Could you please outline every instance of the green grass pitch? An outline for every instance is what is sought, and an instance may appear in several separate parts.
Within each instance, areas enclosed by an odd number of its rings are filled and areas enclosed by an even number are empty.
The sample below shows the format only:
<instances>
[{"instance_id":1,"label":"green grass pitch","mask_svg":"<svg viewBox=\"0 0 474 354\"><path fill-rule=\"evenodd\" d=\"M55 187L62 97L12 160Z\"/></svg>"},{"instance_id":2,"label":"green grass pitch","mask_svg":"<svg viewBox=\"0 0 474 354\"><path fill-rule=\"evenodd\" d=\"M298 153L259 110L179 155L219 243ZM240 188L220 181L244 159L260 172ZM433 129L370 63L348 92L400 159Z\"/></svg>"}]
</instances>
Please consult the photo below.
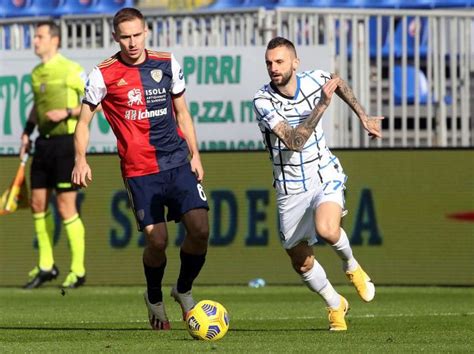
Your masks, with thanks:
<instances>
[{"instance_id":1,"label":"green grass pitch","mask_svg":"<svg viewBox=\"0 0 474 354\"><path fill-rule=\"evenodd\" d=\"M182 321L179 307L169 296L169 286L164 287L166 308L171 321L172 331L156 332L149 329L143 297L143 287L86 287L61 293L59 288L50 287L29 291L12 288L0 288L0 352L172 352L179 353L212 351L238 353L265 352L393 352L472 352L472 341L474 329L474 288L414 287L378 287L375 300L370 304L363 303L350 286L337 286L338 290L348 299L351 307L348 317L348 332L327 332L327 314L321 299L303 286L269 286L257 289L240 286L195 286L194 291L195 300L210 299L221 302L230 313L230 330L222 340L215 342L206 342L194 340L189 336Z\"/></svg>"}]
</instances>

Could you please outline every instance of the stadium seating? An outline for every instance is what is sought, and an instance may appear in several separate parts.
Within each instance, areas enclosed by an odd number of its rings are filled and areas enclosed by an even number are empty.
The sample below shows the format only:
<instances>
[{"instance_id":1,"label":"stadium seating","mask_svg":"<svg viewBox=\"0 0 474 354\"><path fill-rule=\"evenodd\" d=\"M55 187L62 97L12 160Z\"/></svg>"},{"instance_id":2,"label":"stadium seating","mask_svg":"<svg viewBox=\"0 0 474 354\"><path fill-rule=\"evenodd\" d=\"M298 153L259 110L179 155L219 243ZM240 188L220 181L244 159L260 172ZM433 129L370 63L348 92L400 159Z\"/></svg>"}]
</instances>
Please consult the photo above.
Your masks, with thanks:
<instances>
[{"instance_id":1,"label":"stadium seating","mask_svg":"<svg viewBox=\"0 0 474 354\"><path fill-rule=\"evenodd\" d=\"M377 17L371 17L369 20L369 30L370 52L370 58L376 58L377 54ZM386 41L389 28L389 16L381 16L381 27L380 31L381 37L381 52L383 52L383 47Z\"/></svg>"},{"instance_id":2,"label":"stadium seating","mask_svg":"<svg viewBox=\"0 0 474 354\"><path fill-rule=\"evenodd\" d=\"M399 8L412 9L426 9L433 8L433 0L400 0L400 3Z\"/></svg>"},{"instance_id":3,"label":"stadium seating","mask_svg":"<svg viewBox=\"0 0 474 354\"><path fill-rule=\"evenodd\" d=\"M207 8L211 9L234 8L242 6L251 7L258 7L262 6L267 8L284 7L298 7L339 8L415 8L424 9L428 8L471 7L474 0L215 0L213 4Z\"/></svg>"},{"instance_id":4,"label":"stadium seating","mask_svg":"<svg viewBox=\"0 0 474 354\"><path fill-rule=\"evenodd\" d=\"M25 0L21 1L13 0L6 0L6 5L7 17L19 17L42 16L53 16L55 17L67 14L75 14L79 13L90 12L97 0Z\"/></svg>"},{"instance_id":5,"label":"stadium seating","mask_svg":"<svg viewBox=\"0 0 474 354\"><path fill-rule=\"evenodd\" d=\"M133 7L133 0L22 0L0 0L0 4L4 5L0 7L0 17L19 17L42 16L50 16L57 17L63 15L91 13L114 13L124 7Z\"/></svg>"},{"instance_id":6,"label":"stadium seating","mask_svg":"<svg viewBox=\"0 0 474 354\"><path fill-rule=\"evenodd\" d=\"M93 13L94 8L99 0L63 0L62 4L58 8L56 12L57 15L66 15L86 13Z\"/></svg>"},{"instance_id":7,"label":"stadium seating","mask_svg":"<svg viewBox=\"0 0 474 354\"><path fill-rule=\"evenodd\" d=\"M96 13L110 13L112 14L125 7L133 7L133 1L131 0L97 0L97 4L93 7L92 11Z\"/></svg>"},{"instance_id":8,"label":"stadium seating","mask_svg":"<svg viewBox=\"0 0 474 354\"><path fill-rule=\"evenodd\" d=\"M369 19L369 54L371 59L376 58L377 54L377 17L372 15ZM387 49L384 53L384 45L386 45L387 38L389 26L389 16L381 16L381 28L380 32L381 38L381 52L384 57L386 57L388 53ZM352 33L351 22L347 20L346 25L348 27L346 35L347 47L347 54L349 58L352 56ZM339 53L340 39L338 34L336 41L336 49L338 55ZM340 27L338 25L338 33Z\"/></svg>"},{"instance_id":9,"label":"stadium seating","mask_svg":"<svg viewBox=\"0 0 474 354\"><path fill-rule=\"evenodd\" d=\"M329 3L329 7L336 8L358 8L363 7L363 4L361 0L330 0ZM317 6L317 4L321 2L317 0L313 1L313 6Z\"/></svg>"},{"instance_id":10,"label":"stadium seating","mask_svg":"<svg viewBox=\"0 0 474 354\"><path fill-rule=\"evenodd\" d=\"M42 16L50 16L55 11L59 4L61 0L25 0L21 1L15 0L2 0L5 13L6 17L19 17Z\"/></svg>"},{"instance_id":11,"label":"stadium seating","mask_svg":"<svg viewBox=\"0 0 474 354\"><path fill-rule=\"evenodd\" d=\"M268 9L272 9L275 8L278 2L278 0L244 0L241 5L241 6L246 7L264 7Z\"/></svg>"},{"instance_id":12,"label":"stadium seating","mask_svg":"<svg viewBox=\"0 0 474 354\"><path fill-rule=\"evenodd\" d=\"M30 14L28 14L28 10L30 6L30 5L26 0L22 3L11 0L3 0L2 3L2 7L4 7L4 12L5 10L6 17L23 17L30 16Z\"/></svg>"},{"instance_id":13,"label":"stadium seating","mask_svg":"<svg viewBox=\"0 0 474 354\"><path fill-rule=\"evenodd\" d=\"M412 66L408 65L406 68L406 100L407 104L415 104L415 81L418 76L418 85L419 103L423 105L427 104L428 100L428 84L427 79L424 73L420 70L416 70L416 68ZM403 86L403 72L402 67L397 65L394 69L394 100L396 105L401 105L403 102L402 92Z\"/></svg>"},{"instance_id":14,"label":"stadium seating","mask_svg":"<svg viewBox=\"0 0 474 354\"><path fill-rule=\"evenodd\" d=\"M384 8L419 9L431 8L433 0L389 0L385 1L381 0L363 0L363 7L368 8Z\"/></svg>"},{"instance_id":15,"label":"stadium seating","mask_svg":"<svg viewBox=\"0 0 474 354\"><path fill-rule=\"evenodd\" d=\"M472 7L474 3L474 1L472 0L432 0L433 5L431 6L434 8L453 8Z\"/></svg>"},{"instance_id":16,"label":"stadium seating","mask_svg":"<svg viewBox=\"0 0 474 354\"><path fill-rule=\"evenodd\" d=\"M414 21L414 17L408 17L407 20L406 32L404 34L403 26L403 22L399 21L395 30L395 36L394 49L395 57L400 58L403 54L403 37L406 37L406 43L407 57L412 58L415 54L415 36L410 33L410 24ZM420 17L420 25L421 27L419 31L420 55L421 58L425 58L427 54L428 50L428 33L427 29L428 25L428 18L424 17ZM384 53L388 53L387 51L388 41L387 41L385 46Z\"/></svg>"},{"instance_id":17,"label":"stadium seating","mask_svg":"<svg viewBox=\"0 0 474 354\"><path fill-rule=\"evenodd\" d=\"M279 0L276 5L278 7L311 7L315 5L312 5L312 0ZM320 1L323 2L325 1Z\"/></svg>"},{"instance_id":18,"label":"stadium seating","mask_svg":"<svg viewBox=\"0 0 474 354\"><path fill-rule=\"evenodd\" d=\"M241 7L244 1L245 0L215 0L211 5L206 8L209 9L214 10L229 8L237 8Z\"/></svg>"},{"instance_id":19,"label":"stadium seating","mask_svg":"<svg viewBox=\"0 0 474 354\"><path fill-rule=\"evenodd\" d=\"M398 8L400 0L360 0L362 7L367 8Z\"/></svg>"},{"instance_id":20,"label":"stadium seating","mask_svg":"<svg viewBox=\"0 0 474 354\"><path fill-rule=\"evenodd\" d=\"M407 58L413 58L415 55L415 37L414 35L415 17L408 17L404 33L403 22L401 21L396 22L394 32L393 51L395 58L401 58L403 55L403 41L405 36L406 40L406 54ZM419 22L420 27L419 32L419 48L420 58L426 58L428 51L428 17L420 17ZM382 37L382 51L381 53L383 57L388 57L390 53L389 26L389 16L383 16L381 25L382 25L381 33ZM376 17L370 17L369 24L370 57L375 58L377 54L377 26ZM351 28L351 22L347 22L348 29L346 34L347 42L347 47L348 57L352 57ZM340 39L338 34L336 41L336 50L339 54L339 45Z\"/></svg>"}]
</instances>

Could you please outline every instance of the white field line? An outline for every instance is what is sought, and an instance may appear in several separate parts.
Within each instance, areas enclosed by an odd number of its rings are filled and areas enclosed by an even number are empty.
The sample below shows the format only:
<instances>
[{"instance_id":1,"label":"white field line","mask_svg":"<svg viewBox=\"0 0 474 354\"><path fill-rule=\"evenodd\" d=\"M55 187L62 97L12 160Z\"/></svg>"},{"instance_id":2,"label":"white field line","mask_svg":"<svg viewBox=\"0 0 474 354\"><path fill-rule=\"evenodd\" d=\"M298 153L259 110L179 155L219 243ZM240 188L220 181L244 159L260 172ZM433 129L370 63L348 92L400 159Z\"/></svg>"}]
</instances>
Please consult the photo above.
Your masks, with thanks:
<instances>
[{"instance_id":1,"label":"white field line","mask_svg":"<svg viewBox=\"0 0 474 354\"><path fill-rule=\"evenodd\" d=\"M243 318L235 317L231 317L232 320L261 321L268 321L291 320L318 320L322 317L310 316L298 316L296 317L289 317L267 318L269 317L261 318L257 317L249 318L250 317ZM414 317L418 317L421 315L407 314L400 313L398 314L385 314L381 315L369 314L358 315L352 316L349 312L348 318L393 318ZM446 313L438 313L424 314L423 317L443 317L466 316L473 316L474 312L460 313L453 313L450 312ZM74 323L76 324L106 324L106 322L96 321L85 321L80 321ZM119 322L122 323L148 323L148 321L144 319L137 319L133 320L129 320L125 322ZM45 325L52 324L57 324L57 322L52 322L47 321L40 323ZM179 321L182 319L169 319L172 321ZM18 320L17 324L22 324L22 322Z\"/></svg>"},{"instance_id":2,"label":"white field line","mask_svg":"<svg viewBox=\"0 0 474 354\"><path fill-rule=\"evenodd\" d=\"M278 320L301 320L320 319L320 317L314 316L298 316L294 317L262 318L257 317L253 318L245 317L247 318L241 318L231 317L232 319L237 320L257 321ZM379 315L371 314L353 315L349 312L347 316L350 318L380 318L413 317L422 317L419 315L398 313L400 314L385 314ZM421 316L427 317L436 317L473 316L474 312L468 312L466 313L436 313L426 314Z\"/></svg>"}]
</instances>

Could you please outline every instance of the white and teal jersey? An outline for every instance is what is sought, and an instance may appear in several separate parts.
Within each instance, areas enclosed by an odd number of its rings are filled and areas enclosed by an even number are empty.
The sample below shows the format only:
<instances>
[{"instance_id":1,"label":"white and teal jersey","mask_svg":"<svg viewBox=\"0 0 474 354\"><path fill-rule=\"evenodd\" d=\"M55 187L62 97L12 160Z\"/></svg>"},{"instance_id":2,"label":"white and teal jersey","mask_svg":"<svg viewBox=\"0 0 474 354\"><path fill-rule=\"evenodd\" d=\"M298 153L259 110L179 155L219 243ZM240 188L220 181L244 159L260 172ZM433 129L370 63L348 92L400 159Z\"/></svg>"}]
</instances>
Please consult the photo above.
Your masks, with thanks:
<instances>
[{"instance_id":1,"label":"white and teal jersey","mask_svg":"<svg viewBox=\"0 0 474 354\"><path fill-rule=\"evenodd\" d=\"M269 152L273 167L274 186L279 193L286 194L295 194L321 187L325 190L344 188L345 176L338 160L330 151L326 143L321 120L306 143L302 152L290 151L277 136L271 130L279 123L285 120L294 128L306 120L321 97L322 87L331 77L330 73L321 70L307 71L297 74L297 89L294 97L285 96L277 90L270 84L263 86L256 94L254 98L254 107L257 117L258 124L263 136L264 142Z\"/></svg>"}]
</instances>

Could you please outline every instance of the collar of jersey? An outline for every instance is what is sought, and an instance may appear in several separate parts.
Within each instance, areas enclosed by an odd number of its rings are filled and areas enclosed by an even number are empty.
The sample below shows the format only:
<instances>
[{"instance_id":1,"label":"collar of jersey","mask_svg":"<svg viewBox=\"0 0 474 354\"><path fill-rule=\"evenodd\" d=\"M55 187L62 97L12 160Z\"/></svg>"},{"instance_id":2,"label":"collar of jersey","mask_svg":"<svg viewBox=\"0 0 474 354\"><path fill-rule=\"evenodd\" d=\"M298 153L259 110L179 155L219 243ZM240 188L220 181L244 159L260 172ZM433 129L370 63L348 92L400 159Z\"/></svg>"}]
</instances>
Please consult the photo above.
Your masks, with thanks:
<instances>
[{"instance_id":1,"label":"collar of jersey","mask_svg":"<svg viewBox=\"0 0 474 354\"><path fill-rule=\"evenodd\" d=\"M293 100L296 100L298 96L300 89L300 78L297 74L296 79L297 77L297 86L295 96L294 95Z\"/></svg>"},{"instance_id":2,"label":"collar of jersey","mask_svg":"<svg viewBox=\"0 0 474 354\"><path fill-rule=\"evenodd\" d=\"M293 96L294 97L283 94L272 82L270 82L270 86L271 86L273 90L281 96L288 99L295 100L297 99L299 93L300 87L300 78L297 74L296 79L297 77L297 86L295 95Z\"/></svg>"},{"instance_id":3,"label":"collar of jersey","mask_svg":"<svg viewBox=\"0 0 474 354\"><path fill-rule=\"evenodd\" d=\"M56 53L50 60L43 64L44 65L54 65L58 60L62 58L62 55L60 53Z\"/></svg>"},{"instance_id":4,"label":"collar of jersey","mask_svg":"<svg viewBox=\"0 0 474 354\"><path fill-rule=\"evenodd\" d=\"M148 51L145 47L144 51L145 49L146 56L145 61L139 64L129 64L127 63L121 58L120 51L116 53L116 56L119 62L126 66L131 67L138 67L142 65L147 62L148 58Z\"/></svg>"}]
</instances>

